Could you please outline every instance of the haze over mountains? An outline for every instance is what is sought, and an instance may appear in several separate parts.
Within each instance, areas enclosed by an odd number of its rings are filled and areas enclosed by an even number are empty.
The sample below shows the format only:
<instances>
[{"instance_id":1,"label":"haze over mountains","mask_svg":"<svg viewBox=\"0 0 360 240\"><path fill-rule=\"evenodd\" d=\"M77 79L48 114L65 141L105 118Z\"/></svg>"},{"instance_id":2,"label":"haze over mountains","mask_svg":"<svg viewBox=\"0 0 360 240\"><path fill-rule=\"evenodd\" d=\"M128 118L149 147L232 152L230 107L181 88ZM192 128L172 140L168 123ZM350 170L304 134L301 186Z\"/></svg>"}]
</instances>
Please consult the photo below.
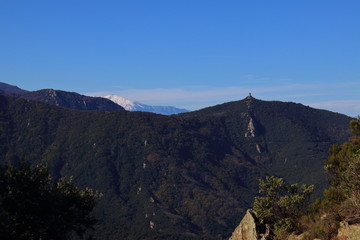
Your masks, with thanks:
<instances>
[{"instance_id":1,"label":"haze over mountains","mask_svg":"<svg viewBox=\"0 0 360 240\"><path fill-rule=\"evenodd\" d=\"M12 96L0 95L0 158L2 163L14 162L21 156L32 162L46 162L56 177L73 176L75 183L83 187L90 187L101 192L103 196L93 212L99 220L94 236L100 239L226 239L237 225L257 193L258 179L268 175L274 175L283 177L290 182L299 182L316 185L318 195L327 184L322 164L327 157L329 146L346 141L350 135L348 128L350 117L340 114L308 107L297 103L273 101L263 101L250 96L238 101L226 103L191 112L168 116L143 112L131 112L121 109L114 111L83 111L71 108L77 104L59 107L52 102L46 103L21 98L16 94ZM51 91L44 92L51 96Z\"/></svg>"}]
</instances>

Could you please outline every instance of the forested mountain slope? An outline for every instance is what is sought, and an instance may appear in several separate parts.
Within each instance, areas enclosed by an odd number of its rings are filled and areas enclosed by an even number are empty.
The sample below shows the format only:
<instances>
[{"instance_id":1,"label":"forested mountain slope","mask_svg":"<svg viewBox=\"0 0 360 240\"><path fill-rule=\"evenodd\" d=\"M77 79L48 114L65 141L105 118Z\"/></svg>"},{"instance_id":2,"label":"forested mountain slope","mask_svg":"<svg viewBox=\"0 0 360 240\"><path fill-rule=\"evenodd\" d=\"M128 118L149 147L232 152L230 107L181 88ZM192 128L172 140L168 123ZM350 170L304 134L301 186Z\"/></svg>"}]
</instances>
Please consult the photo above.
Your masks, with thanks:
<instances>
[{"instance_id":1,"label":"forested mountain slope","mask_svg":"<svg viewBox=\"0 0 360 240\"><path fill-rule=\"evenodd\" d=\"M262 101L250 96L241 101L231 102L180 115L182 119L189 121L197 122L203 129L208 128L220 130L226 133L226 139L233 149L239 150L255 163L264 166L274 175L278 175L284 177L292 182L314 183L318 185L323 186L325 178L322 167L323 160L327 157L329 146L340 141L348 139L349 135L348 125L351 118L341 114L334 113L329 111L316 109L296 103L289 102L269 101Z\"/></svg>"},{"instance_id":2,"label":"forested mountain slope","mask_svg":"<svg viewBox=\"0 0 360 240\"><path fill-rule=\"evenodd\" d=\"M15 86L0 82L0 95L4 95L24 98L24 99L43 102L52 105L68 108L80 110L101 110L105 111L124 110L124 108L113 102L107 99L99 97L91 97L72 92L50 89L44 89L36 91L27 91L19 88Z\"/></svg>"},{"instance_id":3,"label":"forested mountain slope","mask_svg":"<svg viewBox=\"0 0 360 240\"><path fill-rule=\"evenodd\" d=\"M0 156L2 161L11 162L22 156L31 161L42 161L48 163L55 176L73 176L75 183L98 190L103 195L94 213L100 220L95 235L102 239L220 239L228 237L241 218L244 212L252 202L257 191L258 179L268 174L282 176L291 181L302 181L323 186L325 178L322 174L322 161L327 157L327 150L331 144L342 142L348 138L348 127L349 117L331 112L313 109L299 104L276 102L267 102L249 98L237 102L229 103L178 116L165 116L147 113L120 111L82 111L67 109L17 98L0 96Z\"/></svg>"}]
</instances>

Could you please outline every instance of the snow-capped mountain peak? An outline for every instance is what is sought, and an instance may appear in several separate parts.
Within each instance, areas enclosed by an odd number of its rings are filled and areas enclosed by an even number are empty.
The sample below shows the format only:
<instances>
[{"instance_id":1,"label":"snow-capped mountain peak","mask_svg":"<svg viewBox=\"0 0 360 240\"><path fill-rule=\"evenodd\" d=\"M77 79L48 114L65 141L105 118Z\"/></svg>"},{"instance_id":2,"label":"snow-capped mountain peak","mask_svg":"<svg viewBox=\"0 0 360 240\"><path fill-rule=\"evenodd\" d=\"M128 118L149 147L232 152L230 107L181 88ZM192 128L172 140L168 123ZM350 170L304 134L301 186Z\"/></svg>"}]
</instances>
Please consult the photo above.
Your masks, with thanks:
<instances>
[{"instance_id":1,"label":"snow-capped mountain peak","mask_svg":"<svg viewBox=\"0 0 360 240\"><path fill-rule=\"evenodd\" d=\"M108 99L116 103L124 108L129 111L134 111L134 108L136 108L136 103L130 100L123 97L112 94L104 96L103 97Z\"/></svg>"},{"instance_id":2,"label":"snow-capped mountain peak","mask_svg":"<svg viewBox=\"0 0 360 240\"><path fill-rule=\"evenodd\" d=\"M153 106L147 105L137 102L132 101L123 97L112 94L111 95L107 95L103 97L106 98L116 103L124 108L129 111L136 111L151 112L165 115L178 114L176 113L188 112L188 110L184 109L182 109L170 106Z\"/></svg>"}]
</instances>

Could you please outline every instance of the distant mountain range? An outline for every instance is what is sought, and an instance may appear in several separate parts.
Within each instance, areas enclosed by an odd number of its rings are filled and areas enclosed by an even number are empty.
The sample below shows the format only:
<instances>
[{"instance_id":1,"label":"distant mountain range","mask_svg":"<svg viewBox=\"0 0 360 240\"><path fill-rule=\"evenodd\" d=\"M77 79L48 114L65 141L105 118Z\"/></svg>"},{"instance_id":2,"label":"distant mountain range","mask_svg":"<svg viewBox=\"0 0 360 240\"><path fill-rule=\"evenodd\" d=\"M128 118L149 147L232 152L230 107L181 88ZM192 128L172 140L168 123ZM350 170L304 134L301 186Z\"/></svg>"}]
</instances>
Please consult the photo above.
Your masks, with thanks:
<instances>
[{"instance_id":1,"label":"distant mountain range","mask_svg":"<svg viewBox=\"0 0 360 240\"><path fill-rule=\"evenodd\" d=\"M55 177L72 176L76 184L82 187L90 187L103 194L93 213L99 220L94 236L99 239L175 239L179 240L200 239L225 239L229 237L252 202L258 191L258 179L268 175L283 177L291 183L298 182L315 185L318 196L327 185L322 163L327 157L329 148L332 144L344 142L350 137L348 125L351 118L341 114L311 108L297 103L273 101L263 101L249 96L242 100L226 103L192 112L168 116L143 112L115 111L82 111L46 104L42 102L4 95L0 95L0 162L5 163L13 162L23 156L29 161L47 163ZM55 95L52 91L45 90L44 95Z\"/></svg>"},{"instance_id":2,"label":"distant mountain range","mask_svg":"<svg viewBox=\"0 0 360 240\"><path fill-rule=\"evenodd\" d=\"M58 106L80 110L102 110L106 111L123 110L149 112L166 115L169 115L187 112L189 110L168 106L151 106L129 100L120 96L113 95L109 95L102 97L93 97L82 95L77 93L51 89L46 89L35 91L27 91L15 86L0 82L0 93L10 96L21 97L25 99L39 101Z\"/></svg>"},{"instance_id":3,"label":"distant mountain range","mask_svg":"<svg viewBox=\"0 0 360 240\"><path fill-rule=\"evenodd\" d=\"M0 91L5 92L3 93L8 93L19 94L27 92L27 91L20 88L16 86L11 85L1 82L0 83Z\"/></svg>"},{"instance_id":4,"label":"distant mountain range","mask_svg":"<svg viewBox=\"0 0 360 240\"><path fill-rule=\"evenodd\" d=\"M151 112L165 115L169 115L187 112L190 110L182 109L170 106L153 106L147 105L137 102L132 101L123 97L115 95L107 95L103 97L106 98L116 103L121 106L125 109L129 111L134 111Z\"/></svg>"},{"instance_id":5,"label":"distant mountain range","mask_svg":"<svg viewBox=\"0 0 360 240\"><path fill-rule=\"evenodd\" d=\"M99 97L92 97L81 95L77 93L73 92L68 92L59 90L47 89L40 90L36 91L27 91L15 86L10 85L5 83L0 83L0 92L4 95L19 97L30 100L38 101L57 106L74 109L81 110L100 110L107 111L124 110L124 108L107 99Z\"/></svg>"}]
</instances>

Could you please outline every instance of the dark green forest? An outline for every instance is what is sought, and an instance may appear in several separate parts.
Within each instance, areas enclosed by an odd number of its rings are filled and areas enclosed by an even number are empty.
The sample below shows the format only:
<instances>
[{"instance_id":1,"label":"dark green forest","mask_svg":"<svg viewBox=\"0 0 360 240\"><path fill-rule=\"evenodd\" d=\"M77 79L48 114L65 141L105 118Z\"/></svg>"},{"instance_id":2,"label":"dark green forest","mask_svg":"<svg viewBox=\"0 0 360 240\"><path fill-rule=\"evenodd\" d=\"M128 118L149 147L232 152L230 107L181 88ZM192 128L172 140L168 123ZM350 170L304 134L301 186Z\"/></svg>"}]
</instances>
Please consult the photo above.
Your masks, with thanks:
<instances>
[{"instance_id":1,"label":"dark green forest","mask_svg":"<svg viewBox=\"0 0 360 240\"><path fill-rule=\"evenodd\" d=\"M90 215L100 195L88 188L81 189L73 185L71 178L62 178L55 182L47 167L43 165L37 164L34 166L20 158L17 162L9 166L0 166L0 238L8 240L21 240L38 239L65 240L72 236L82 237L81 238L89 236L89 232L97 221L95 218Z\"/></svg>"},{"instance_id":2,"label":"dark green forest","mask_svg":"<svg viewBox=\"0 0 360 240\"><path fill-rule=\"evenodd\" d=\"M94 237L101 239L226 239L238 224L247 208L251 207L253 199L257 193L258 179L271 175L282 177L291 182L302 182L316 185L315 195L320 196L323 189L328 186L322 164L327 157L329 146L346 141L349 137L348 122L352 119L347 116L322 110L317 110L300 104L280 102L268 102L249 97L240 101L223 104L193 112L178 115L166 116L148 113L120 111L82 111L64 108L18 98L0 96L0 158L3 164L10 164L22 157L34 164L47 164L54 180L72 176L74 184L83 188L88 187L102 194L91 215L99 220L95 226Z\"/></svg>"}]
</instances>

